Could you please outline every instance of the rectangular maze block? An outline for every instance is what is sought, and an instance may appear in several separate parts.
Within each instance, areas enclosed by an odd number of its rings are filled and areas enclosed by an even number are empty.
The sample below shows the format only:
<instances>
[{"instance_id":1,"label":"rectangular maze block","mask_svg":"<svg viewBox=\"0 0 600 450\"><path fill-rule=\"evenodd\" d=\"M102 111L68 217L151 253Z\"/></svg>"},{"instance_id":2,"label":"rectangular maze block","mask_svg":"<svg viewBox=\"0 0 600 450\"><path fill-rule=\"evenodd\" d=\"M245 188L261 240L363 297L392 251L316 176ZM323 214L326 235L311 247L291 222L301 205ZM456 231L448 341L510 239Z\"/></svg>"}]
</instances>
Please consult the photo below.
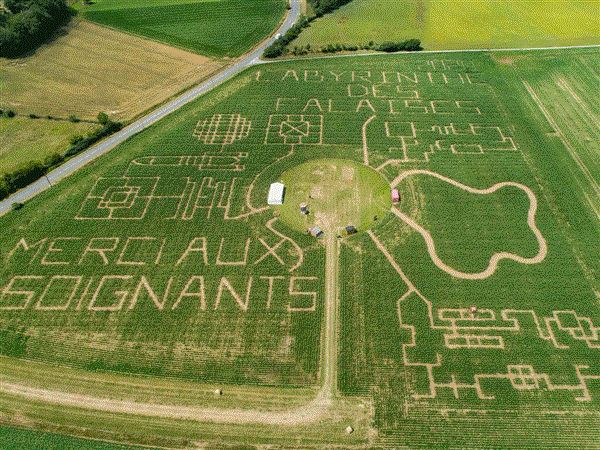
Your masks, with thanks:
<instances>
[{"instance_id":1,"label":"rectangular maze block","mask_svg":"<svg viewBox=\"0 0 600 450\"><path fill-rule=\"evenodd\" d=\"M264 144L305 144L322 145L323 121L323 115L300 115L274 114L269 116L269 119Z\"/></svg>"}]
</instances>

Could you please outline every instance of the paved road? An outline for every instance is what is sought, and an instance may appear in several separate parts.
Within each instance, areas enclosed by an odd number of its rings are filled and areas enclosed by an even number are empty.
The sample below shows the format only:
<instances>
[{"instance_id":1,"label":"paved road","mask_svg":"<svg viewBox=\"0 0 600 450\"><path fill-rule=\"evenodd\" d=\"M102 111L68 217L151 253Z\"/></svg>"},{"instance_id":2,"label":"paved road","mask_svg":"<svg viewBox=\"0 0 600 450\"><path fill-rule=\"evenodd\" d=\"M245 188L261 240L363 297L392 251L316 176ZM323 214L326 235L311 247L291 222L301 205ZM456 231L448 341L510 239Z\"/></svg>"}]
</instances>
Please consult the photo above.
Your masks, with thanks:
<instances>
[{"instance_id":1,"label":"paved road","mask_svg":"<svg viewBox=\"0 0 600 450\"><path fill-rule=\"evenodd\" d=\"M226 69L210 79L128 126L119 132L98 143L83 153L79 154L37 181L0 202L0 216L11 209L11 205L16 202L23 202L50 187L50 185L71 174L94 159L112 149L132 136L172 113L184 105L199 97L246 68L258 63L265 48L274 43L275 37L271 37L259 47L232 66ZM291 0L291 8L286 19L277 32L283 34L295 23L300 14L300 6L301 0Z\"/></svg>"}]
</instances>

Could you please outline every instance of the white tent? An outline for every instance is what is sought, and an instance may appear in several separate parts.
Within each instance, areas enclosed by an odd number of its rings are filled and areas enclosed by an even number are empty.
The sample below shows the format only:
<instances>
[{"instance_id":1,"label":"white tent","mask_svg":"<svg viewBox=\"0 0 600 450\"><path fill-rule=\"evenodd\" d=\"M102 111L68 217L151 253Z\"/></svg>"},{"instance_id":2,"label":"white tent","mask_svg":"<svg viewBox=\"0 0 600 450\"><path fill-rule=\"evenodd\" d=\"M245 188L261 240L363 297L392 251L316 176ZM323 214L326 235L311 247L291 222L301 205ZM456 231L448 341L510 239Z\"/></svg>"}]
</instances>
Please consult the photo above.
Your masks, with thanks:
<instances>
[{"instance_id":1,"label":"white tent","mask_svg":"<svg viewBox=\"0 0 600 450\"><path fill-rule=\"evenodd\" d=\"M268 201L267 201L269 205L279 205L283 204L284 195L285 191L285 186L281 183L277 182L271 184L268 195Z\"/></svg>"}]
</instances>

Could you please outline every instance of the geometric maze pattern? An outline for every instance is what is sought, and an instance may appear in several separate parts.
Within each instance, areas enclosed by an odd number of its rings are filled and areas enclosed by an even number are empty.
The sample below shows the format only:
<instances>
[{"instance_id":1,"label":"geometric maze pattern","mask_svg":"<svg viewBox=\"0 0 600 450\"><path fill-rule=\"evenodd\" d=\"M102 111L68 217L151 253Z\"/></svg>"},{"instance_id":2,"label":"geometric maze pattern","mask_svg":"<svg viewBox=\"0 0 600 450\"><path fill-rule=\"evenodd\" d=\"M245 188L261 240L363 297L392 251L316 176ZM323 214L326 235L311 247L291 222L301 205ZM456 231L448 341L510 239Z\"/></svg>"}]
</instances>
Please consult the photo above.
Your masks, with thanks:
<instances>
[{"instance_id":1,"label":"geometric maze pattern","mask_svg":"<svg viewBox=\"0 0 600 450\"><path fill-rule=\"evenodd\" d=\"M507 364L506 369L488 373L474 374L470 383L465 380L460 382L454 373L444 374L444 358L434 350L426 351L429 347L429 341L421 341L420 336L426 335L433 330L443 333L446 346L450 350L459 348L482 349L505 349L505 341L514 333L520 333L523 327L522 323L534 324L541 339L551 342L556 349L570 349L570 340L583 341L589 348L600 349L600 328L588 317L581 317L574 311L554 311L550 317L540 317L532 310L520 310L504 309L498 316L493 310L487 309L472 311L468 309L439 309L435 315L430 301L412 295L404 296L398 303L398 315L401 329L409 330L410 342L401 345L404 365L424 369L429 382L428 392L411 394L414 399L436 398L440 389L450 389L456 399L473 389L479 398L490 400L496 398L489 390L491 386L487 380L506 380L515 390L531 390L544 388L550 391L573 392L575 401L592 401L589 389L590 382L597 386L600 379L599 370L580 364L573 364L575 382L557 383L550 374L537 373L531 364Z\"/></svg>"},{"instance_id":2,"label":"geometric maze pattern","mask_svg":"<svg viewBox=\"0 0 600 450\"><path fill-rule=\"evenodd\" d=\"M275 114L270 115L264 143L267 144L303 144L322 145L323 115L297 115Z\"/></svg>"},{"instance_id":3,"label":"geometric maze pattern","mask_svg":"<svg viewBox=\"0 0 600 450\"><path fill-rule=\"evenodd\" d=\"M229 181L218 181L204 173L240 172L246 170L242 160L248 157L248 153L240 152L231 154L220 152L216 154L169 156L160 155L140 157L132 160L122 177L99 177L74 218L81 220L88 219L119 219L142 220L150 210L159 209L164 218L190 220L200 211L204 211L208 219L214 206L228 209L230 192L226 190L226 186L234 183L235 178Z\"/></svg>"},{"instance_id":4,"label":"geometric maze pattern","mask_svg":"<svg viewBox=\"0 0 600 450\"><path fill-rule=\"evenodd\" d=\"M159 179L158 177L114 177L107 178L100 176L83 203L75 218L80 219L143 219Z\"/></svg>"},{"instance_id":5,"label":"geometric maze pattern","mask_svg":"<svg viewBox=\"0 0 600 450\"><path fill-rule=\"evenodd\" d=\"M208 118L203 121L199 121L192 135L196 137L205 144L222 145L227 145L248 136L251 126L251 122L239 114L215 114L209 120Z\"/></svg>"},{"instance_id":6,"label":"geometric maze pattern","mask_svg":"<svg viewBox=\"0 0 600 450\"><path fill-rule=\"evenodd\" d=\"M109 220L119 219L140 220L144 218L150 210L159 210L164 219L176 219L191 220L202 210L206 219L210 218L213 209L217 207L228 210L230 190L227 188L229 181L216 181L211 177L205 177L193 182L189 177L178 179L166 178L161 182L161 177L129 177L99 178L81 206L75 217L80 220L99 219Z\"/></svg>"},{"instance_id":7,"label":"geometric maze pattern","mask_svg":"<svg viewBox=\"0 0 600 450\"><path fill-rule=\"evenodd\" d=\"M462 125L450 122L448 126L436 125L429 125L425 126L412 122L384 122L386 137L400 140L400 147L390 147L389 151L400 156L400 161L429 161L430 154L444 151L456 154L483 154L487 152L508 151L514 151L518 150L512 137L507 136L507 132L498 126L491 126L473 123Z\"/></svg>"}]
</instances>

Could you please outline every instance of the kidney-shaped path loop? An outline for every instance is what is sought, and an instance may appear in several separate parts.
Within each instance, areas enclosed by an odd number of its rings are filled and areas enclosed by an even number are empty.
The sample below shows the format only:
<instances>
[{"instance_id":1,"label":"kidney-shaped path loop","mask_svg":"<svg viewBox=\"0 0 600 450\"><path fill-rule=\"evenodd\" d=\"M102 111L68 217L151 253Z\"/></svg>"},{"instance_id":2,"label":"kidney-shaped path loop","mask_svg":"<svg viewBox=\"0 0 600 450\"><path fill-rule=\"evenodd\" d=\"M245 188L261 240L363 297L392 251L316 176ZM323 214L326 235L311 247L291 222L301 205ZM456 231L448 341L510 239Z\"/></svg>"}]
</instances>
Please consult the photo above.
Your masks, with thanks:
<instances>
[{"instance_id":1,"label":"kidney-shaped path loop","mask_svg":"<svg viewBox=\"0 0 600 450\"><path fill-rule=\"evenodd\" d=\"M422 235L425 240L430 257L437 267L454 277L464 279L483 279L489 277L496 271L499 260L508 259L525 264L535 264L544 260L547 254L547 244L535 222L535 215L537 208L537 198L531 189L519 183L513 182L504 182L498 183L487 189L477 189L462 184L452 179L431 171L415 169L401 173L392 181L391 186L395 188L403 179L416 174L422 174L434 177L453 185L470 193L482 195L493 193L502 188L508 186L516 187L524 191L529 198L530 204L527 216L527 223L536 237L539 247L537 255L531 258L525 258L515 254L506 252L495 253L490 259L489 265L484 271L477 273L467 273L458 271L445 264L439 257L436 251L434 241L430 233L412 219L397 209L392 207L392 212L411 227Z\"/></svg>"}]
</instances>

